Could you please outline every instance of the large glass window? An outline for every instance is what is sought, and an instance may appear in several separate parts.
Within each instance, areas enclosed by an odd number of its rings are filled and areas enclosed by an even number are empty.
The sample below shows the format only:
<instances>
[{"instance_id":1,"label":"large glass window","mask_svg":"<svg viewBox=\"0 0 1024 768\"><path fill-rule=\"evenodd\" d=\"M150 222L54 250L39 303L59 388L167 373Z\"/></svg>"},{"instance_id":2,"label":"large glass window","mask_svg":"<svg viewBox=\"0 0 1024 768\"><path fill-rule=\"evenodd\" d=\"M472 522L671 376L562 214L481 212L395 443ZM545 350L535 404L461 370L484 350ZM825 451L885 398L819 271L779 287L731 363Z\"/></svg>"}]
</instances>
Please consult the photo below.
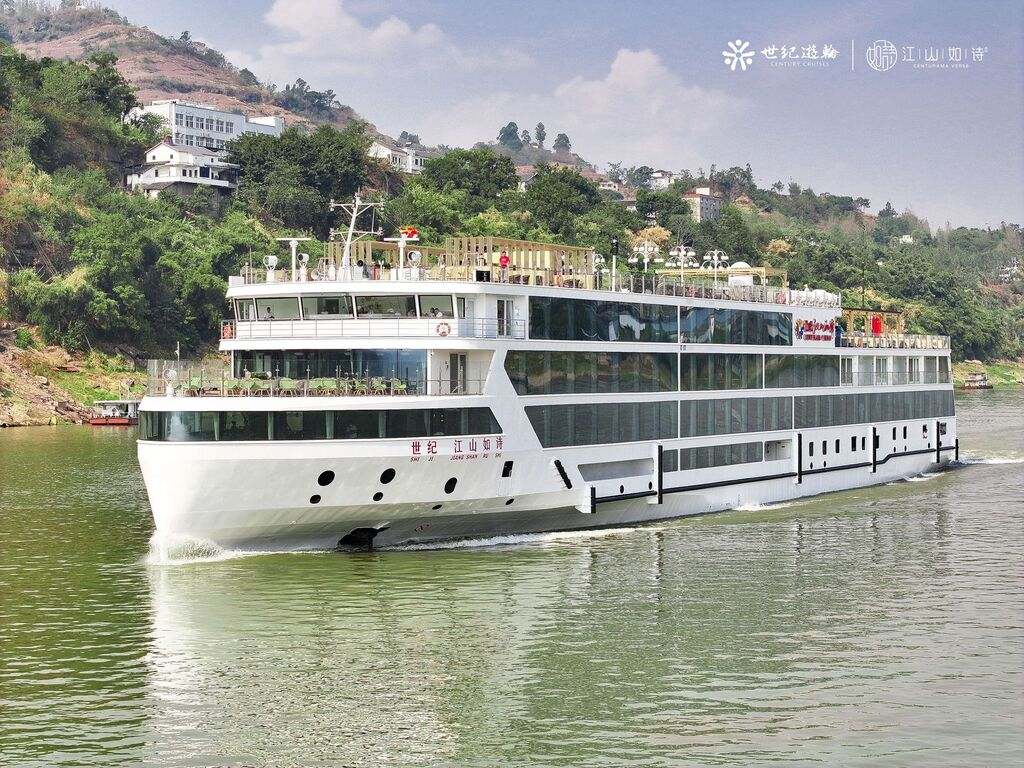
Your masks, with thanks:
<instances>
[{"instance_id":1,"label":"large glass window","mask_svg":"<svg viewBox=\"0 0 1024 768\"><path fill-rule=\"evenodd\" d=\"M234 304L235 308L235 315L237 320L250 321L256 319L255 308L254 302L250 299L244 300L235 300Z\"/></svg>"},{"instance_id":2,"label":"large glass window","mask_svg":"<svg viewBox=\"0 0 1024 768\"><path fill-rule=\"evenodd\" d=\"M483 407L464 408L343 411L205 412L142 412L141 417L141 439L177 442L199 441L300 440L325 439L366 439L499 434L502 430L490 409Z\"/></svg>"},{"instance_id":3,"label":"large glass window","mask_svg":"<svg viewBox=\"0 0 1024 768\"><path fill-rule=\"evenodd\" d=\"M675 342L678 336L677 323L677 310L674 305L654 304L643 304L635 302L593 301L552 297L530 297L530 336L535 339L601 341Z\"/></svg>"},{"instance_id":4,"label":"large glass window","mask_svg":"<svg viewBox=\"0 0 1024 768\"><path fill-rule=\"evenodd\" d=\"M792 315L788 313L752 310L717 309L705 307L685 307L681 309L680 332L680 341L688 343L742 344L753 345L778 345L783 346L792 344Z\"/></svg>"},{"instance_id":5,"label":"large glass window","mask_svg":"<svg viewBox=\"0 0 1024 768\"><path fill-rule=\"evenodd\" d=\"M273 376L301 379L322 377L335 378L353 377L362 379L371 377L398 378L407 383L411 391L415 391L412 385L423 385L425 377L427 352L423 350L368 349L364 350L301 350L279 351L238 351L234 353L234 375L240 379L247 373L265 372Z\"/></svg>"},{"instance_id":6,"label":"large glass window","mask_svg":"<svg viewBox=\"0 0 1024 768\"><path fill-rule=\"evenodd\" d=\"M954 416L953 393L947 391L935 391L799 396L795 398L795 425L797 429L863 423L870 423Z\"/></svg>"},{"instance_id":7,"label":"large glass window","mask_svg":"<svg viewBox=\"0 0 1024 768\"><path fill-rule=\"evenodd\" d=\"M275 440L301 440L324 439L328 438L328 424L331 414L317 411L287 411L287 412L273 412L273 436Z\"/></svg>"},{"instance_id":8,"label":"large glass window","mask_svg":"<svg viewBox=\"0 0 1024 768\"><path fill-rule=\"evenodd\" d=\"M303 317L307 319L314 319L320 317L352 317L351 298L345 294L339 296L308 296L302 298Z\"/></svg>"},{"instance_id":9,"label":"large glass window","mask_svg":"<svg viewBox=\"0 0 1024 768\"><path fill-rule=\"evenodd\" d=\"M415 296L409 295L395 295L393 296L356 296L356 310L360 317L417 317Z\"/></svg>"},{"instance_id":10,"label":"large glass window","mask_svg":"<svg viewBox=\"0 0 1024 768\"><path fill-rule=\"evenodd\" d=\"M526 407L527 415L543 447L553 447L667 439L678 437L678 403L673 401L664 401L621 403L591 403Z\"/></svg>"},{"instance_id":11,"label":"large glass window","mask_svg":"<svg viewBox=\"0 0 1024 768\"><path fill-rule=\"evenodd\" d=\"M676 353L594 352L550 352L513 350L506 353L505 368L516 391L524 395L586 393L653 392L678 391L678 359Z\"/></svg>"},{"instance_id":12,"label":"large glass window","mask_svg":"<svg viewBox=\"0 0 1024 768\"><path fill-rule=\"evenodd\" d=\"M761 355L749 354L682 354L680 362L681 389L685 391L701 391L739 389L760 389L762 385L761 362Z\"/></svg>"},{"instance_id":13,"label":"large glass window","mask_svg":"<svg viewBox=\"0 0 1024 768\"><path fill-rule=\"evenodd\" d=\"M219 414L220 431L218 439L228 441L267 440L269 436L268 429L269 414L265 412L225 412ZM169 440L174 438L168 437Z\"/></svg>"},{"instance_id":14,"label":"large glass window","mask_svg":"<svg viewBox=\"0 0 1024 768\"><path fill-rule=\"evenodd\" d=\"M760 462L763 458L763 445L760 441L716 446L703 446L680 449L678 461L679 470L688 470Z\"/></svg>"},{"instance_id":15,"label":"large glass window","mask_svg":"<svg viewBox=\"0 0 1024 768\"><path fill-rule=\"evenodd\" d=\"M452 296L448 295L419 295L420 313L421 317L451 318L455 317Z\"/></svg>"},{"instance_id":16,"label":"large glass window","mask_svg":"<svg viewBox=\"0 0 1024 768\"><path fill-rule=\"evenodd\" d=\"M840 385L840 357L836 355L772 355L765 355L765 386L769 388L800 387L833 387Z\"/></svg>"},{"instance_id":17,"label":"large glass window","mask_svg":"<svg viewBox=\"0 0 1024 768\"><path fill-rule=\"evenodd\" d=\"M792 429L793 422L791 398L752 398L726 398L707 400L683 400L680 406L680 436L687 437Z\"/></svg>"},{"instance_id":18,"label":"large glass window","mask_svg":"<svg viewBox=\"0 0 1024 768\"><path fill-rule=\"evenodd\" d=\"M263 320L299 319L299 304L297 296L288 298L257 298L256 302L258 313L258 318Z\"/></svg>"}]
</instances>

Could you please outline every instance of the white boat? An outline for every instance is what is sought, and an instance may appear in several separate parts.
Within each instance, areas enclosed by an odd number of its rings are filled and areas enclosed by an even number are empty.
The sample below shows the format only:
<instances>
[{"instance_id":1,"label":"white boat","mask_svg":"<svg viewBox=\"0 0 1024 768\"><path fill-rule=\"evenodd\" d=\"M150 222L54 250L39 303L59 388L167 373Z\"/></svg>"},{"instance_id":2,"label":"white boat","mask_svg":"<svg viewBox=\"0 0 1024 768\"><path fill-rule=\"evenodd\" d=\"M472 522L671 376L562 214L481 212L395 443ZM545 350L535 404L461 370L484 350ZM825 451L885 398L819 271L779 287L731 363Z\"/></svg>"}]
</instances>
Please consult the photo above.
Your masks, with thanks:
<instances>
[{"instance_id":1,"label":"white boat","mask_svg":"<svg viewBox=\"0 0 1024 768\"><path fill-rule=\"evenodd\" d=\"M199 363L154 363L151 372L156 382L142 402L138 454L158 532L243 548L316 549L629 525L878 484L930 471L950 462L958 451L947 337L834 332L843 309L836 294L757 284L769 271L739 267L707 272L662 268L655 274L616 274L589 250L492 238L458 238L432 253L404 255L405 242L333 244L315 270L292 247L292 268L249 269L229 281L233 318L224 322L220 348L232 358L226 370Z\"/></svg>"}]
</instances>

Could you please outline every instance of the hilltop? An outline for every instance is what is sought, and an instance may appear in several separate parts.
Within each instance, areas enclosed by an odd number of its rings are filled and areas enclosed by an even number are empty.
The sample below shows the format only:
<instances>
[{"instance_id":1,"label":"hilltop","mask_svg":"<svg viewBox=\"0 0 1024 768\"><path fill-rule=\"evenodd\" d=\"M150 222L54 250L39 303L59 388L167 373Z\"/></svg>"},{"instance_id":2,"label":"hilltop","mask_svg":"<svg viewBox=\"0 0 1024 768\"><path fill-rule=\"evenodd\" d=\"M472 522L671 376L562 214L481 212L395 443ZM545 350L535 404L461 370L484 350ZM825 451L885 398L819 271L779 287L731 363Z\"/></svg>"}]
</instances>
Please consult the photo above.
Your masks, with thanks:
<instances>
[{"instance_id":1,"label":"hilltop","mask_svg":"<svg viewBox=\"0 0 1024 768\"><path fill-rule=\"evenodd\" d=\"M352 108L338 102L332 90L314 91L302 79L280 91L274 84L260 82L254 74L245 69L239 70L219 52L194 39L185 31L179 38L164 37L147 28L134 25L114 11L100 7L51 7L47 3L29 0L0 2L0 39L7 39L20 51L34 58L48 57L61 60L84 61L96 53L110 53L118 57L117 70L137 89L136 96L142 104L157 99L180 98L207 104L224 110L284 117L288 125L328 124L342 128L359 117Z\"/></svg>"}]
</instances>

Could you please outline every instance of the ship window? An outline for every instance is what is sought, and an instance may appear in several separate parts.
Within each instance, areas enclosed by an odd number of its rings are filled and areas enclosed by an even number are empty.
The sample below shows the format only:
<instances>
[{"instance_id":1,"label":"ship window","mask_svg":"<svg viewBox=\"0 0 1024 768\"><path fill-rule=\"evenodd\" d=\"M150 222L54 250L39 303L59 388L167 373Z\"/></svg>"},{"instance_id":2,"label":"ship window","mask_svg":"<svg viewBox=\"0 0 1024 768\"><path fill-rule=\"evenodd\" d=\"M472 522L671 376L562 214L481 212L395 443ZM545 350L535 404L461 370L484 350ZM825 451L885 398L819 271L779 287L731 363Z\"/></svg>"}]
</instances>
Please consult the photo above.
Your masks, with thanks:
<instances>
[{"instance_id":1,"label":"ship window","mask_svg":"<svg viewBox=\"0 0 1024 768\"><path fill-rule=\"evenodd\" d=\"M836 438L835 443L835 451L834 451L836 454L840 453L840 440Z\"/></svg>"},{"instance_id":2,"label":"ship window","mask_svg":"<svg viewBox=\"0 0 1024 768\"><path fill-rule=\"evenodd\" d=\"M676 450L664 450L662 457L662 472L674 472L679 470L679 452Z\"/></svg>"},{"instance_id":3,"label":"ship window","mask_svg":"<svg viewBox=\"0 0 1024 768\"><path fill-rule=\"evenodd\" d=\"M355 297L357 313L361 317L417 317L415 297L411 295L396 295L394 296L359 296Z\"/></svg>"},{"instance_id":4,"label":"ship window","mask_svg":"<svg viewBox=\"0 0 1024 768\"><path fill-rule=\"evenodd\" d=\"M256 301L259 319L269 319L278 320L299 318L299 304L297 296L287 298L257 298Z\"/></svg>"},{"instance_id":5,"label":"ship window","mask_svg":"<svg viewBox=\"0 0 1024 768\"><path fill-rule=\"evenodd\" d=\"M811 457L815 456L814 455L814 443L809 441L808 446L808 455Z\"/></svg>"},{"instance_id":6,"label":"ship window","mask_svg":"<svg viewBox=\"0 0 1024 768\"><path fill-rule=\"evenodd\" d=\"M352 317L351 298L345 294L338 296L313 296L301 298L304 319L314 319L318 317Z\"/></svg>"},{"instance_id":7,"label":"ship window","mask_svg":"<svg viewBox=\"0 0 1024 768\"><path fill-rule=\"evenodd\" d=\"M425 317L435 317L454 318L454 314L452 297L449 295L419 295L420 316Z\"/></svg>"},{"instance_id":8,"label":"ship window","mask_svg":"<svg viewBox=\"0 0 1024 768\"><path fill-rule=\"evenodd\" d=\"M765 386L769 388L800 387L834 387L840 384L840 357L825 355L773 355L765 355Z\"/></svg>"},{"instance_id":9,"label":"ship window","mask_svg":"<svg viewBox=\"0 0 1024 768\"><path fill-rule=\"evenodd\" d=\"M244 300L234 300L236 320L250 321L256 319L253 300L249 299Z\"/></svg>"},{"instance_id":10,"label":"ship window","mask_svg":"<svg viewBox=\"0 0 1024 768\"><path fill-rule=\"evenodd\" d=\"M304 440L327 439L327 423L329 415L324 412L316 411L288 411L273 413L274 429L273 435L275 440Z\"/></svg>"},{"instance_id":11,"label":"ship window","mask_svg":"<svg viewBox=\"0 0 1024 768\"><path fill-rule=\"evenodd\" d=\"M268 439L268 412L226 412L219 414L220 430L219 439L228 441L263 440Z\"/></svg>"},{"instance_id":12,"label":"ship window","mask_svg":"<svg viewBox=\"0 0 1024 768\"><path fill-rule=\"evenodd\" d=\"M857 437L852 435L851 440L851 451L856 453L857 449ZM838 453L838 449L837 447L837 451Z\"/></svg>"},{"instance_id":13,"label":"ship window","mask_svg":"<svg viewBox=\"0 0 1024 768\"><path fill-rule=\"evenodd\" d=\"M727 466L739 464L760 462L763 458L763 445L759 442L750 442L746 443L690 448L684 448L679 451L678 468L682 470L702 469L712 467Z\"/></svg>"}]
</instances>

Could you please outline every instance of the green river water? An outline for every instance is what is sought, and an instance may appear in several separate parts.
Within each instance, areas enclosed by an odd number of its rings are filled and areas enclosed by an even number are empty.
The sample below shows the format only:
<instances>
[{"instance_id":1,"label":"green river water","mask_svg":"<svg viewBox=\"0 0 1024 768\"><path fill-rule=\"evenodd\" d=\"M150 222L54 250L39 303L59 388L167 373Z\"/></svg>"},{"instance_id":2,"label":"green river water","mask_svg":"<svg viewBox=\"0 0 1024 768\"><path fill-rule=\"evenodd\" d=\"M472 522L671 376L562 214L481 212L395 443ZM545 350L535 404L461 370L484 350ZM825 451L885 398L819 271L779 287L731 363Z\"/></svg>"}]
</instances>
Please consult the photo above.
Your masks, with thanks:
<instances>
[{"instance_id":1,"label":"green river water","mask_svg":"<svg viewBox=\"0 0 1024 768\"><path fill-rule=\"evenodd\" d=\"M73 427L0 430L0 766L641 766L686 765L996 766L1024 764L1024 394L991 392L958 396L963 466L930 477L791 503L621 531L534 536L476 546L350 554L198 554L169 561L149 552L152 520L134 454L134 431Z\"/></svg>"}]
</instances>

